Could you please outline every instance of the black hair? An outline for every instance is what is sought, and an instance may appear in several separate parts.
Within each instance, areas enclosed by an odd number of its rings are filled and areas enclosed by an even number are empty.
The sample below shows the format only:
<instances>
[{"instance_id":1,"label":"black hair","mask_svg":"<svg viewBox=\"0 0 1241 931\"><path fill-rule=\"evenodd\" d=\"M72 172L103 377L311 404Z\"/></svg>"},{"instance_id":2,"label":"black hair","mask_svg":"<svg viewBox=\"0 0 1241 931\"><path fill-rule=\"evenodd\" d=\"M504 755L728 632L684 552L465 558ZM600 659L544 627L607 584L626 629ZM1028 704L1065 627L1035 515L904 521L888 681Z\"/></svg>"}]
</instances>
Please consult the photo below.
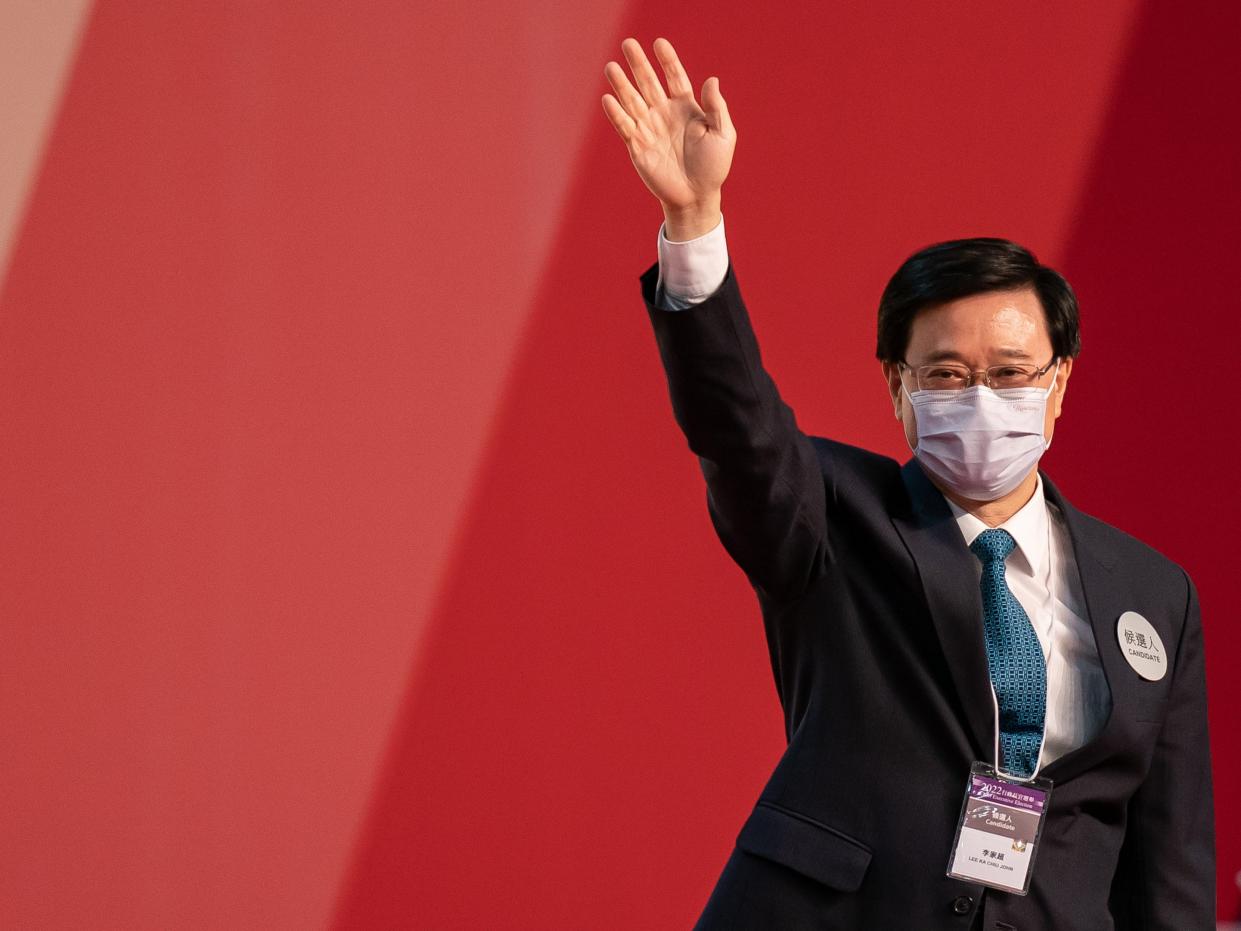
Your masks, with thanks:
<instances>
[{"instance_id":1,"label":"black hair","mask_svg":"<svg viewBox=\"0 0 1241 931\"><path fill-rule=\"evenodd\" d=\"M883 361L903 361L913 321L918 312L929 307L988 291L1013 290L1032 285L1042 305L1053 349L1057 357L1075 357L1081 352L1077 299L1067 281L1054 269L1040 264L1032 253L1017 243L999 238L970 238L932 244L907 258L889 281L880 299L876 356Z\"/></svg>"}]
</instances>

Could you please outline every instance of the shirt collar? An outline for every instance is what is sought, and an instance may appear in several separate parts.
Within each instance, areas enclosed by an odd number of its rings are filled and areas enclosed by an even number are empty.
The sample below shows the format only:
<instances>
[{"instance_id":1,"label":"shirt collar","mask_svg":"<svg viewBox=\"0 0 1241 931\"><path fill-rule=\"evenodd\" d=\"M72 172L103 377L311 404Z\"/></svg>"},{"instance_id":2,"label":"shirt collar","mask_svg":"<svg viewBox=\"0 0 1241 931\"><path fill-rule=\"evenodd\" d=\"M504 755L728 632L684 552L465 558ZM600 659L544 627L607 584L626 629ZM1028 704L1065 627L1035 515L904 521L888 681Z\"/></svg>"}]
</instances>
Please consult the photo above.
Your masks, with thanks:
<instances>
[{"instance_id":1,"label":"shirt collar","mask_svg":"<svg viewBox=\"0 0 1241 931\"><path fill-rule=\"evenodd\" d=\"M1029 501L1006 521L998 526L1011 534L1026 564L1025 569L1033 576L1039 576L1042 572L1047 558L1048 508L1040 475L1036 471L1036 487ZM986 529L991 529L981 520L945 497L968 546Z\"/></svg>"}]
</instances>

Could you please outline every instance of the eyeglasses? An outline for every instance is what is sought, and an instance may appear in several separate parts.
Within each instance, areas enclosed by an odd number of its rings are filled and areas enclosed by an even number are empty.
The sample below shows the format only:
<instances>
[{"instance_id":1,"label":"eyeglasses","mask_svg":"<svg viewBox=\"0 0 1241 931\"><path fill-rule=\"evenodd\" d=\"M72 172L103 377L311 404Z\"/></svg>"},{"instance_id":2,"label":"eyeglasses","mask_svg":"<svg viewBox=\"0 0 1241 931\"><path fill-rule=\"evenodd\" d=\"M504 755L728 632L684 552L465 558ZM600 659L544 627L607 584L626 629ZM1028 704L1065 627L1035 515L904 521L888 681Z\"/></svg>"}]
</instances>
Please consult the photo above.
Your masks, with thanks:
<instances>
[{"instance_id":1,"label":"eyeglasses","mask_svg":"<svg viewBox=\"0 0 1241 931\"><path fill-rule=\"evenodd\" d=\"M981 373L985 384L993 389L1029 387L1050 370L1053 364L1058 360L1058 356L1054 356L1043 368L1025 364L1002 364L990 366L984 370L972 370L966 365L954 363L936 363L913 367L902 361L897 364L902 369L914 372L919 390L962 390L972 383L974 375Z\"/></svg>"}]
</instances>

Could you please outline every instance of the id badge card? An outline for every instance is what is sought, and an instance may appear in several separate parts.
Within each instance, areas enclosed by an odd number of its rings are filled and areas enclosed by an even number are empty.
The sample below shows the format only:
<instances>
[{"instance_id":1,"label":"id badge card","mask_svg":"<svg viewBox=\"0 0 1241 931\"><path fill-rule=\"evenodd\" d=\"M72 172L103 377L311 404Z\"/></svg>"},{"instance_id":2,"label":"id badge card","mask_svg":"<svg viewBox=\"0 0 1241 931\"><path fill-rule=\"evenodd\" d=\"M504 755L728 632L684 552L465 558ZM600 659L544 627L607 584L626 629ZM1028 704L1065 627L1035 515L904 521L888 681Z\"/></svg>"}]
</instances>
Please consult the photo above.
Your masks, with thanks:
<instances>
[{"instance_id":1,"label":"id badge card","mask_svg":"<svg viewBox=\"0 0 1241 931\"><path fill-rule=\"evenodd\" d=\"M1045 778L1020 781L997 773L989 763L974 762L972 768L949 863L947 876L1021 895L1027 894L1053 784Z\"/></svg>"}]
</instances>

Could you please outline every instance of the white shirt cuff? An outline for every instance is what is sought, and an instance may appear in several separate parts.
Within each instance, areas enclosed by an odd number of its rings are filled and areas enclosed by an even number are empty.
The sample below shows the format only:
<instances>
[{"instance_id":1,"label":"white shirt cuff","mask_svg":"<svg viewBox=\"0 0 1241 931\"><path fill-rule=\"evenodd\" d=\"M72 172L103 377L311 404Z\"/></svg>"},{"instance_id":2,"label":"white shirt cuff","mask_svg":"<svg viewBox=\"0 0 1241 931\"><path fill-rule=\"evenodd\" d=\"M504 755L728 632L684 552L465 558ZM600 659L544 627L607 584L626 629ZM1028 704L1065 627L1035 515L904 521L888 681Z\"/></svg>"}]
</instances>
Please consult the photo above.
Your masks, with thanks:
<instances>
[{"instance_id":1,"label":"white shirt cuff","mask_svg":"<svg viewBox=\"0 0 1241 931\"><path fill-rule=\"evenodd\" d=\"M667 240L662 222L658 234L659 275L656 289L663 288L665 304L672 309L681 309L704 300L717 290L726 276L729 262L722 213L720 220L712 230L694 239L681 242Z\"/></svg>"}]
</instances>

